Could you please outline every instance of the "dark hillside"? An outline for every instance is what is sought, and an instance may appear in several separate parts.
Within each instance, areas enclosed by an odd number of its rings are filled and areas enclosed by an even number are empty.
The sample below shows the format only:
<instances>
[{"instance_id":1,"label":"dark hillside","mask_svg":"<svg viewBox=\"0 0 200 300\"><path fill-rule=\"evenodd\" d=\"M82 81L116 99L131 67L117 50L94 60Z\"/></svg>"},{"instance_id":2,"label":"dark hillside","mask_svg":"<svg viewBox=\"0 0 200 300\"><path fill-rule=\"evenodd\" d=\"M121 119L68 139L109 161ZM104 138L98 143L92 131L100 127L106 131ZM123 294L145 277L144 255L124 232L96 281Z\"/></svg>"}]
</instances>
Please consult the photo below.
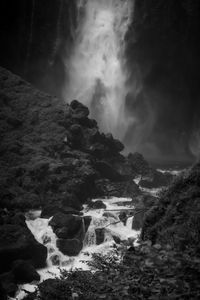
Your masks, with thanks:
<instances>
[{"instance_id":1,"label":"dark hillside","mask_svg":"<svg viewBox=\"0 0 200 300\"><path fill-rule=\"evenodd\" d=\"M160 243L164 245L168 244L178 251L185 251L192 255L200 256L200 217L199 219L200 211L200 163L198 163L183 175L176 180L161 196L160 201L147 213L143 228L142 235L143 239L149 239L154 243Z\"/></svg>"}]
</instances>

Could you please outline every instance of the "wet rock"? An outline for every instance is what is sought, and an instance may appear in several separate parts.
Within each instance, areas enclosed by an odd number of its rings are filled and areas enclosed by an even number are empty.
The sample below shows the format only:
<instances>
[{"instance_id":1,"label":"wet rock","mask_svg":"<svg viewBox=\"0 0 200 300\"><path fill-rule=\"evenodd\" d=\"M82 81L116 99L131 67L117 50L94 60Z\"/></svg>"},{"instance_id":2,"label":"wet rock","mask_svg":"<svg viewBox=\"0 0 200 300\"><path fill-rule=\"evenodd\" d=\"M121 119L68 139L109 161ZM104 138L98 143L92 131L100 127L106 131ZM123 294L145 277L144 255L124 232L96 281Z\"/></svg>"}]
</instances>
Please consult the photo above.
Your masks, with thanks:
<instances>
[{"instance_id":1,"label":"wet rock","mask_svg":"<svg viewBox=\"0 0 200 300\"><path fill-rule=\"evenodd\" d=\"M71 107L73 111L72 114L73 112L73 117L80 118L84 118L88 117L89 113L89 109L84 105L76 100L72 100L70 104L70 108Z\"/></svg>"},{"instance_id":2,"label":"wet rock","mask_svg":"<svg viewBox=\"0 0 200 300\"><path fill-rule=\"evenodd\" d=\"M45 245L51 242L51 237L46 234L45 233L42 237L42 241L44 245Z\"/></svg>"},{"instance_id":3,"label":"wet rock","mask_svg":"<svg viewBox=\"0 0 200 300\"><path fill-rule=\"evenodd\" d=\"M22 260L18 260L13 263L12 273L14 274L15 282L20 283L29 283L33 281L38 281L40 280L40 276L36 271L32 264L30 262Z\"/></svg>"},{"instance_id":4,"label":"wet rock","mask_svg":"<svg viewBox=\"0 0 200 300\"><path fill-rule=\"evenodd\" d=\"M84 221L85 229L85 233L86 233L90 225L92 218L91 216L85 216L83 217Z\"/></svg>"},{"instance_id":5,"label":"wet rock","mask_svg":"<svg viewBox=\"0 0 200 300\"><path fill-rule=\"evenodd\" d=\"M8 299L7 296L14 297L17 291L18 287L16 283L15 284L14 274L13 276L12 272L6 272L8 273L0 274L0 282L2 293L0 296L2 296L2 300L5 294L6 296L6 300Z\"/></svg>"},{"instance_id":6,"label":"wet rock","mask_svg":"<svg viewBox=\"0 0 200 300\"><path fill-rule=\"evenodd\" d=\"M99 179L95 181L96 187L97 193L96 191L96 196L99 197L113 197L111 196L120 197L134 197L140 194L141 193L139 188L135 183L133 180L123 181L117 182L113 182L107 179Z\"/></svg>"},{"instance_id":7,"label":"wet rock","mask_svg":"<svg viewBox=\"0 0 200 300\"><path fill-rule=\"evenodd\" d=\"M49 224L53 229L54 230L65 227L69 230L70 233L74 233L75 234L80 228L82 224L82 218L79 216L72 215L68 214L61 213L57 213L50 221Z\"/></svg>"},{"instance_id":8,"label":"wet rock","mask_svg":"<svg viewBox=\"0 0 200 300\"><path fill-rule=\"evenodd\" d=\"M49 225L52 226L53 230L58 238L63 239L78 239L83 242L85 235L85 234L89 226L91 219L91 217L82 217L73 215L58 213L50 220Z\"/></svg>"},{"instance_id":9,"label":"wet rock","mask_svg":"<svg viewBox=\"0 0 200 300\"><path fill-rule=\"evenodd\" d=\"M75 232L72 231L66 227L61 227L63 228L59 228L55 230L55 233L58 238L63 239L69 239L74 238L77 233L77 231Z\"/></svg>"},{"instance_id":10,"label":"wet rock","mask_svg":"<svg viewBox=\"0 0 200 300\"><path fill-rule=\"evenodd\" d=\"M78 255L81 250L83 246L83 244L80 240L76 239L58 239L56 242L58 249L64 254L70 256L74 256Z\"/></svg>"},{"instance_id":11,"label":"wet rock","mask_svg":"<svg viewBox=\"0 0 200 300\"><path fill-rule=\"evenodd\" d=\"M54 265L59 266L60 264L60 259L59 255L55 254L50 257L50 258L52 265Z\"/></svg>"},{"instance_id":12,"label":"wet rock","mask_svg":"<svg viewBox=\"0 0 200 300\"><path fill-rule=\"evenodd\" d=\"M0 226L0 256L1 272L4 272L10 269L12 264L16 260L21 259L26 260L30 260L34 266L38 268L40 267L44 267L46 263L47 251L46 247L36 241L34 237L27 227L23 227L19 225L3 224L5 225Z\"/></svg>"},{"instance_id":13,"label":"wet rock","mask_svg":"<svg viewBox=\"0 0 200 300\"><path fill-rule=\"evenodd\" d=\"M96 239L96 244L99 245L103 243L104 242L105 234L105 228L97 228L95 229Z\"/></svg>"},{"instance_id":14,"label":"wet rock","mask_svg":"<svg viewBox=\"0 0 200 300\"><path fill-rule=\"evenodd\" d=\"M89 205L90 208L95 209L106 209L106 205L102 202L104 201L98 200L94 201L91 201Z\"/></svg>"},{"instance_id":15,"label":"wet rock","mask_svg":"<svg viewBox=\"0 0 200 300\"><path fill-rule=\"evenodd\" d=\"M112 134L110 133L109 133L105 135L105 142L108 146L111 151L111 152L115 153L114 152L118 153L122 151L124 149L124 145L118 140L113 138Z\"/></svg>"},{"instance_id":16,"label":"wet rock","mask_svg":"<svg viewBox=\"0 0 200 300\"><path fill-rule=\"evenodd\" d=\"M7 300L7 295L6 291L3 286L3 284L4 283L0 282L0 291L1 299L3 300Z\"/></svg>"},{"instance_id":17,"label":"wet rock","mask_svg":"<svg viewBox=\"0 0 200 300\"><path fill-rule=\"evenodd\" d=\"M120 240L119 236L115 235L112 235L113 239L114 240L116 244L121 244L121 238Z\"/></svg>"},{"instance_id":18,"label":"wet rock","mask_svg":"<svg viewBox=\"0 0 200 300\"><path fill-rule=\"evenodd\" d=\"M61 211L65 214L70 214L82 216L83 214L83 212L81 212L72 208L73 207L67 207L63 206L61 209Z\"/></svg>"},{"instance_id":19,"label":"wet rock","mask_svg":"<svg viewBox=\"0 0 200 300\"><path fill-rule=\"evenodd\" d=\"M103 215L103 217L110 218L114 218L112 219L118 220L118 216L115 214L111 212L104 212Z\"/></svg>"},{"instance_id":20,"label":"wet rock","mask_svg":"<svg viewBox=\"0 0 200 300\"><path fill-rule=\"evenodd\" d=\"M154 170L152 173L152 175L147 177L141 180L140 179L139 185L142 187L151 189L154 188L159 188L164 186L168 186L172 181L174 177L172 174L168 173L169 172L164 173Z\"/></svg>"},{"instance_id":21,"label":"wet rock","mask_svg":"<svg viewBox=\"0 0 200 300\"><path fill-rule=\"evenodd\" d=\"M128 217L126 213L127 212L121 211L119 215L119 218L121 222L125 225L126 225L127 219Z\"/></svg>"},{"instance_id":22,"label":"wet rock","mask_svg":"<svg viewBox=\"0 0 200 300\"><path fill-rule=\"evenodd\" d=\"M137 211L136 209L132 224L132 229L136 230L140 230L142 228L144 220L145 212L143 211Z\"/></svg>"}]
</instances>

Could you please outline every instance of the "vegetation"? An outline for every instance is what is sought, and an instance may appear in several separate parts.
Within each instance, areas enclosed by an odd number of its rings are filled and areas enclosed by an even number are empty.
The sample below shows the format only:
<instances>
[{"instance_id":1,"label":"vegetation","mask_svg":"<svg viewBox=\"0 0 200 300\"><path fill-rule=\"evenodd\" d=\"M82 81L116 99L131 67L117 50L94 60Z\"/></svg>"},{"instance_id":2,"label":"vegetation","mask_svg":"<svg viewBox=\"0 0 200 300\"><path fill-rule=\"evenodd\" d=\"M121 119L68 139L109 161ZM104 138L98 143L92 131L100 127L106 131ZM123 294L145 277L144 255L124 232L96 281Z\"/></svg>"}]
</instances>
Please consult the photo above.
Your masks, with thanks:
<instances>
[{"instance_id":1,"label":"vegetation","mask_svg":"<svg viewBox=\"0 0 200 300\"><path fill-rule=\"evenodd\" d=\"M150 209L146 215L143 227L142 234L142 239L150 239L153 243L158 242L164 245L169 244L175 249L179 251L184 251L191 255L200 256L200 221L199 217L200 209L200 164L198 163L190 170L176 179L172 185L165 191L163 191L158 202Z\"/></svg>"},{"instance_id":2,"label":"vegetation","mask_svg":"<svg viewBox=\"0 0 200 300\"><path fill-rule=\"evenodd\" d=\"M78 299L82 300L103 299L157 299L199 299L200 295L200 286L199 282L200 270L200 260L182 253L174 251L168 244L164 249L158 244L152 246L150 242L143 242L138 247L127 250L120 263L114 252L112 256L104 256L94 255L92 264L90 263L91 267L97 271L79 271L61 272L61 277L56 279L50 279L45 281L39 285L37 292L26 297L26 300L57 300Z\"/></svg>"}]
</instances>

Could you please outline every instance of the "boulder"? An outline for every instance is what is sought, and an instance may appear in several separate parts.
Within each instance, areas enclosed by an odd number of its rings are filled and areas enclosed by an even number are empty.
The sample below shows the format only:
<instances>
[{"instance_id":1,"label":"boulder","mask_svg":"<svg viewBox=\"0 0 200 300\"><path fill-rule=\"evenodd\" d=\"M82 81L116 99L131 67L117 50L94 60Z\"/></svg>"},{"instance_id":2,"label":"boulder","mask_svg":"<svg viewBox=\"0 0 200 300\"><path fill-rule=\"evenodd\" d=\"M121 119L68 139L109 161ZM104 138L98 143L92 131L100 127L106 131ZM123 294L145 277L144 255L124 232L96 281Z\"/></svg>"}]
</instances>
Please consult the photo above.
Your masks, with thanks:
<instances>
[{"instance_id":1,"label":"boulder","mask_svg":"<svg viewBox=\"0 0 200 300\"><path fill-rule=\"evenodd\" d=\"M140 211L142 210L137 210L136 208L135 213L132 224L132 229L136 230L140 230L142 228L144 220L145 212L144 210Z\"/></svg>"},{"instance_id":2,"label":"boulder","mask_svg":"<svg viewBox=\"0 0 200 300\"><path fill-rule=\"evenodd\" d=\"M121 244L121 241L120 237L116 235L112 235L113 239L116 244Z\"/></svg>"},{"instance_id":3,"label":"boulder","mask_svg":"<svg viewBox=\"0 0 200 300\"><path fill-rule=\"evenodd\" d=\"M121 222L125 225L126 225L127 219L128 217L126 212L122 211L121 211L119 215L119 218Z\"/></svg>"},{"instance_id":4,"label":"boulder","mask_svg":"<svg viewBox=\"0 0 200 300\"><path fill-rule=\"evenodd\" d=\"M74 232L69 229L70 228L64 227L62 227L55 230L55 232L56 236L61 239L71 239L75 237L77 233L78 232Z\"/></svg>"},{"instance_id":5,"label":"boulder","mask_svg":"<svg viewBox=\"0 0 200 300\"><path fill-rule=\"evenodd\" d=\"M50 260L52 264L52 265L56 266L54 265L59 266L60 264L60 259L59 255L55 254L53 254L50 258Z\"/></svg>"},{"instance_id":6,"label":"boulder","mask_svg":"<svg viewBox=\"0 0 200 300\"><path fill-rule=\"evenodd\" d=\"M43 245L37 242L32 234L27 227L23 227L19 225L5 224L0 227L0 256L1 272L6 272L4 271L10 270L13 262L20 259L25 260L30 260L34 267L40 268L45 266L46 262L47 254L47 248Z\"/></svg>"},{"instance_id":7,"label":"boulder","mask_svg":"<svg viewBox=\"0 0 200 300\"><path fill-rule=\"evenodd\" d=\"M167 172L163 173L156 170L155 169L152 173L152 175L140 180L139 185L142 187L151 189L154 188L159 188L164 186L168 186L172 181L174 177L171 173Z\"/></svg>"},{"instance_id":8,"label":"boulder","mask_svg":"<svg viewBox=\"0 0 200 300\"><path fill-rule=\"evenodd\" d=\"M112 134L111 133L107 133L106 135L105 133L105 143L109 148L110 152L114 153L118 153L122 151L124 149L124 145L118 140L113 138Z\"/></svg>"},{"instance_id":9,"label":"boulder","mask_svg":"<svg viewBox=\"0 0 200 300\"><path fill-rule=\"evenodd\" d=\"M12 272L6 272L8 273L0 274L0 290L2 293L0 295L1 299L4 299L5 294L6 296L6 298L5 299L7 300L8 298L7 296L12 297L12 298L16 296L15 295L17 291L18 287L16 283L15 284L14 274L13 276Z\"/></svg>"},{"instance_id":10,"label":"boulder","mask_svg":"<svg viewBox=\"0 0 200 300\"><path fill-rule=\"evenodd\" d=\"M85 234L89 226L91 219L91 217L82 217L68 214L58 213L50 220L49 225L52 226L53 230L58 238L61 239L78 239L83 242L85 235Z\"/></svg>"},{"instance_id":11,"label":"boulder","mask_svg":"<svg viewBox=\"0 0 200 300\"><path fill-rule=\"evenodd\" d=\"M115 213L111 212L107 211L109 212L105 211L103 214L103 217L110 218L114 218L112 219L118 220L118 217Z\"/></svg>"},{"instance_id":12,"label":"boulder","mask_svg":"<svg viewBox=\"0 0 200 300\"><path fill-rule=\"evenodd\" d=\"M103 243L104 242L105 234L105 228L97 228L95 229L96 239L96 245L99 245Z\"/></svg>"},{"instance_id":13,"label":"boulder","mask_svg":"<svg viewBox=\"0 0 200 300\"><path fill-rule=\"evenodd\" d=\"M57 229L63 228L64 227L68 229L69 233L74 234L81 228L82 224L82 218L79 216L72 215L68 214L61 213L57 213L57 214L53 216L54 217L50 220L49 224L53 229L55 231Z\"/></svg>"},{"instance_id":14,"label":"boulder","mask_svg":"<svg viewBox=\"0 0 200 300\"><path fill-rule=\"evenodd\" d=\"M117 182L113 182L107 179L99 179L95 181L96 189L96 197L113 197L111 196L118 197L134 197L140 194L141 194L141 192L139 188L135 183L133 180L123 181Z\"/></svg>"},{"instance_id":15,"label":"boulder","mask_svg":"<svg viewBox=\"0 0 200 300\"><path fill-rule=\"evenodd\" d=\"M64 255L73 256L77 256L80 252L83 246L83 244L80 240L76 239L58 239L56 242L56 244L58 248Z\"/></svg>"},{"instance_id":16,"label":"boulder","mask_svg":"<svg viewBox=\"0 0 200 300\"><path fill-rule=\"evenodd\" d=\"M89 116L89 109L84 105L78 101L77 100L73 100L72 102L71 100L70 106L72 110L72 114L73 118L75 118L80 119L85 118Z\"/></svg>"},{"instance_id":17,"label":"boulder","mask_svg":"<svg viewBox=\"0 0 200 300\"><path fill-rule=\"evenodd\" d=\"M106 209L106 205L104 204L102 200L95 200L97 201L92 201L89 203L89 207L93 209Z\"/></svg>"},{"instance_id":18,"label":"boulder","mask_svg":"<svg viewBox=\"0 0 200 300\"><path fill-rule=\"evenodd\" d=\"M40 276L35 269L31 263L27 261L22 260L18 260L13 263L13 265L12 272L14 276L15 280L18 284L27 283L29 283L33 281L38 281L40 280Z\"/></svg>"},{"instance_id":19,"label":"boulder","mask_svg":"<svg viewBox=\"0 0 200 300\"><path fill-rule=\"evenodd\" d=\"M84 221L85 229L85 233L86 233L90 225L92 218L91 216L85 216L83 217Z\"/></svg>"}]
</instances>

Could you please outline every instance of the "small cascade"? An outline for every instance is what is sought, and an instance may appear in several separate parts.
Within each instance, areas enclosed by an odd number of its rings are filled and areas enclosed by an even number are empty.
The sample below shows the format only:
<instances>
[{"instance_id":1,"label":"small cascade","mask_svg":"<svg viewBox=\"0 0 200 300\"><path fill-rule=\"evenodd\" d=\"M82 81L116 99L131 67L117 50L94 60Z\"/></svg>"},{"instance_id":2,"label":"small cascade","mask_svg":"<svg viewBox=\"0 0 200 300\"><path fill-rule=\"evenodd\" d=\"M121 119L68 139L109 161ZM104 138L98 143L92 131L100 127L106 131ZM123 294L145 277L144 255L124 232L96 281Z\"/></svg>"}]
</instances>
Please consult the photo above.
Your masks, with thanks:
<instances>
[{"instance_id":1,"label":"small cascade","mask_svg":"<svg viewBox=\"0 0 200 300\"><path fill-rule=\"evenodd\" d=\"M96 238L95 227L90 225L90 226L86 234L83 244L83 248L89 247L93 245L96 245Z\"/></svg>"},{"instance_id":2,"label":"small cascade","mask_svg":"<svg viewBox=\"0 0 200 300\"><path fill-rule=\"evenodd\" d=\"M59 275L59 271L58 267L67 270L78 268L85 270L89 269L87 262L92 259L92 254L97 253L104 254L108 253L112 250L116 240L121 241L130 241L134 242L138 235L139 231L132 230L132 224L133 218L132 216L127 219L126 225L121 222L119 218L120 211L133 208L131 199L114 197L110 199L102 199L107 208L105 209L100 209L88 210L86 207L83 211L84 216L91 216L92 220L86 233L84 218L82 220L83 235L85 236L83 244L83 248L77 257L68 257L60 252L56 245L57 238L49 224L50 219L46 219L40 218L40 212L29 212L26 216L27 220L26 221L28 227L38 242L43 244L48 248L47 268L39 271L42 280ZM98 228L100 232L100 236L97 236L98 232Z\"/></svg>"},{"instance_id":3,"label":"small cascade","mask_svg":"<svg viewBox=\"0 0 200 300\"><path fill-rule=\"evenodd\" d=\"M26 223L28 227L33 234L35 238L39 243L43 244L48 248L47 266L50 267L54 265L61 265L64 260L66 260L66 258L58 249L56 245L56 236L53 231L51 227L48 224L50 220L51 219L36 218L38 219L32 220L27 220Z\"/></svg>"},{"instance_id":4,"label":"small cascade","mask_svg":"<svg viewBox=\"0 0 200 300\"><path fill-rule=\"evenodd\" d=\"M132 216L130 217L128 217L126 222L126 226L128 229L132 230L133 218L135 217Z\"/></svg>"}]
</instances>

